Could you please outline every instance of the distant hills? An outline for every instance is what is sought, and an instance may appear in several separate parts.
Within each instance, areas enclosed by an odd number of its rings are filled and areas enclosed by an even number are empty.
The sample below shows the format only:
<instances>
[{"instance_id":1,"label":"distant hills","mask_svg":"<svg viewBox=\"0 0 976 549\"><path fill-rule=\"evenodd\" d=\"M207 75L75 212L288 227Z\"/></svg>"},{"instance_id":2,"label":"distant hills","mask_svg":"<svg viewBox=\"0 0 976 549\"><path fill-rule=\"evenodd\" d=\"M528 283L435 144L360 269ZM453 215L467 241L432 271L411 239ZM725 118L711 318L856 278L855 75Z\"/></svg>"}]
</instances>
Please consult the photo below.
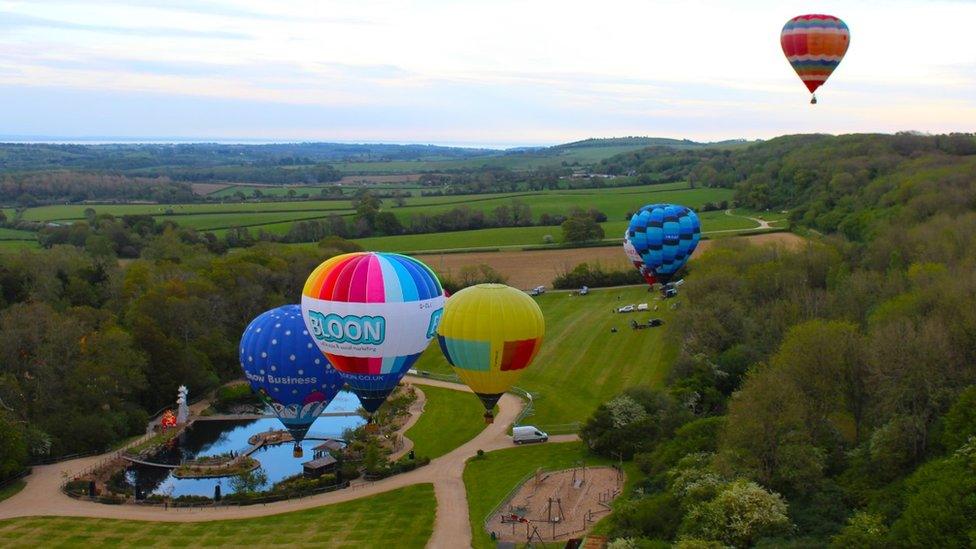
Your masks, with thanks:
<instances>
[{"instance_id":1,"label":"distant hills","mask_svg":"<svg viewBox=\"0 0 976 549\"><path fill-rule=\"evenodd\" d=\"M66 144L60 143L0 143L0 172L15 172L60 169L135 172L151 175L165 167L198 168L229 166L307 166L319 164L405 162L425 162L423 169L429 169L438 162L469 161L497 159L508 157L544 157L559 156L585 149L590 152L580 158L592 162L624 152L649 147L696 148L748 143L743 140L724 141L719 143L703 143L682 139L647 137L622 137L618 138L595 138L548 147L522 147L504 150L417 144L355 144L318 142L269 144L159 143Z\"/></svg>"}]
</instances>

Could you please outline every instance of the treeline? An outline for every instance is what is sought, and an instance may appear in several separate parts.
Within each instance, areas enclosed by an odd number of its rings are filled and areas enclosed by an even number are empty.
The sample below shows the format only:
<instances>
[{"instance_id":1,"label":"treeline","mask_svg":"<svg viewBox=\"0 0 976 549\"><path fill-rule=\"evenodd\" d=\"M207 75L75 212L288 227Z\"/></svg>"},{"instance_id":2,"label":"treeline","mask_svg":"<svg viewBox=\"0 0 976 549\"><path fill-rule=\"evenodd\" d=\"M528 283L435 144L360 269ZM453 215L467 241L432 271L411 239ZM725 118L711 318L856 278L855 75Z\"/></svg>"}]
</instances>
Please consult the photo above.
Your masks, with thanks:
<instances>
[{"instance_id":1,"label":"treeline","mask_svg":"<svg viewBox=\"0 0 976 549\"><path fill-rule=\"evenodd\" d=\"M647 477L611 517L610 530L622 546L649 546L680 541L690 546L964 547L972 543L976 518L976 309L976 173L970 167L969 136L801 136L773 140L753 148L779 153L758 164L739 163L745 171L736 189L748 195L764 177L773 205L803 212L794 221L836 233L794 251L723 242L689 265L681 305L667 330L679 345L679 355L665 389L634 389L601 406L583 429L583 438L596 453L632 456ZM869 162L863 183L850 186L846 197L826 202L836 170ZM824 219L846 220L870 212L863 231L850 232L842 222L825 224Z\"/></svg>"},{"instance_id":2,"label":"treeline","mask_svg":"<svg viewBox=\"0 0 976 549\"><path fill-rule=\"evenodd\" d=\"M64 171L49 172L15 175L5 175L0 178L0 203L15 203L23 207L29 207L40 203L57 201L64 202L77 202L101 200L110 201L124 201L141 200L165 203L189 202L197 199L189 184L175 181L164 177L131 177L122 175Z\"/></svg>"},{"instance_id":3,"label":"treeline","mask_svg":"<svg viewBox=\"0 0 976 549\"><path fill-rule=\"evenodd\" d=\"M2 143L0 147L0 169L14 171L65 169L126 171L165 166L181 166L204 167L251 164L271 166L295 166L346 161L418 160L431 157L442 158L461 158L497 154L494 150L421 145L311 143L282 143L257 145L206 143L160 144L133 143L98 144Z\"/></svg>"},{"instance_id":4,"label":"treeline","mask_svg":"<svg viewBox=\"0 0 976 549\"><path fill-rule=\"evenodd\" d=\"M147 236L139 257L122 268L113 256L99 254L97 248L56 245L47 250L4 255L0 268L0 450L0 475L12 474L30 460L104 448L126 436L145 432L147 415L174 402L178 385L186 384L196 396L239 374L235 344L246 324L257 314L272 307L297 301L306 277L318 263L346 246L338 240L316 250L262 244L231 255L215 256L202 244L186 242L178 231L168 226L158 235Z\"/></svg>"}]
</instances>

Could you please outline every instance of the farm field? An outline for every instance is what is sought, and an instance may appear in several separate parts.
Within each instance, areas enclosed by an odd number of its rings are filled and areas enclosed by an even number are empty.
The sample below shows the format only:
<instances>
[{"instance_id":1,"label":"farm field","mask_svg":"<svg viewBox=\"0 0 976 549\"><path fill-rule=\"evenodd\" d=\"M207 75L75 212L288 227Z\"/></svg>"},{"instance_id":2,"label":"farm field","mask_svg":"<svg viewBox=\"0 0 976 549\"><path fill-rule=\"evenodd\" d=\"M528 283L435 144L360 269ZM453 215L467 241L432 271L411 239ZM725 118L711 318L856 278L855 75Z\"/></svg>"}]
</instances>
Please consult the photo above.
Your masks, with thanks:
<instances>
[{"instance_id":1,"label":"farm field","mask_svg":"<svg viewBox=\"0 0 976 549\"><path fill-rule=\"evenodd\" d=\"M19 239L28 240L36 240L36 235L34 232L0 227L0 240L15 240Z\"/></svg>"},{"instance_id":2,"label":"farm field","mask_svg":"<svg viewBox=\"0 0 976 549\"><path fill-rule=\"evenodd\" d=\"M365 248L378 251L409 252L421 252L425 251L527 246L543 245L545 235L553 236L554 241L559 242L562 234L560 226L534 226L530 227L510 227L422 234L363 238L355 241ZM726 215L723 211L713 211L699 214L706 234L718 231L743 231L759 228L756 223L744 217ZM629 222L621 220L602 223L607 241L620 241ZM280 227L286 231L288 227Z\"/></svg>"},{"instance_id":3,"label":"farm field","mask_svg":"<svg viewBox=\"0 0 976 549\"><path fill-rule=\"evenodd\" d=\"M32 517L0 521L0 545L7 548L122 546L129 547L283 547L314 546L335 548L386 547L423 548L432 532L436 506L432 484L419 484L361 499L300 511L243 520L226 520L190 523L186 522L176 523L66 517Z\"/></svg>"},{"instance_id":4,"label":"farm field","mask_svg":"<svg viewBox=\"0 0 976 549\"><path fill-rule=\"evenodd\" d=\"M471 459L465 467L463 478L467 495L469 519L471 524L473 547L488 549L496 546L484 528L484 519L524 477L541 467L548 469L564 469L579 465L582 459L588 466L609 464L608 460L589 454L582 443L548 443L501 450L486 453L484 457ZM637 472L631 461L624 465L628 481Z\"/></svg>"},{"instance_id":5,"label":"farm field","mask_svg":"<svg viewBox=\"0 0 976 549\"><path fill-rule=\"evenodd\" d=\"M540 284L549 286L554 277L571 269L581 263L598 264L608 270L622 270L634 268L618 245L601 247L537 250L503 250L492 252L482 252L419 254L415 256L431 267L440 275L458 275L463 267L470 265L487 264L506 277L509 285L525 289L532 288ZM774 243L793 248L805 241L793 233L779 232L773 233L723 237L745 239L756 244ZM695 257L715 244L716 240L702 240L695 252Z\"/></svg>"},{"instance_id":6,"label":"farm field","mask_svg":"<svg viewBox=\"0 0 976 549\"><path fill-rule=\"evenodd\" d=\"M477 397L470 393L426 385L417 387L423 391L427 398L423 412L416 424L404 434L413 442L416 455L431 458L440 457L471 439L484 429L485 425L482 416L484 409Z\"/></svg>"},{"instance_id":7,"label":"farm field","mask_svg":"<svg viewBox=\"0 0 976 549\"><path fill-rule=\"evenodd\" d=\"M659 311L631 314L612 314L615 308L625 304L647 302L653 306L655 294L649 293L645 286L595 290L585 297L573 296L564 292L551 292L537 298L546 319L546 335L542 348L517 385L535 396L535 414L524 421L544 428L584 421L598 405L627 387L638 385L661 385L677 352L676 346L665 337L667 328L636 330L630 328L631 320L645 321L653 317L661 318L667 324L674 315L667 305L662 305ZM451 370L437 346L432 344L415 364L417 369L449 374ZM618 328L618 333L610 333L611 326ZM680 302L681 297L666 303Z\"/></svg>"}]
</instances>

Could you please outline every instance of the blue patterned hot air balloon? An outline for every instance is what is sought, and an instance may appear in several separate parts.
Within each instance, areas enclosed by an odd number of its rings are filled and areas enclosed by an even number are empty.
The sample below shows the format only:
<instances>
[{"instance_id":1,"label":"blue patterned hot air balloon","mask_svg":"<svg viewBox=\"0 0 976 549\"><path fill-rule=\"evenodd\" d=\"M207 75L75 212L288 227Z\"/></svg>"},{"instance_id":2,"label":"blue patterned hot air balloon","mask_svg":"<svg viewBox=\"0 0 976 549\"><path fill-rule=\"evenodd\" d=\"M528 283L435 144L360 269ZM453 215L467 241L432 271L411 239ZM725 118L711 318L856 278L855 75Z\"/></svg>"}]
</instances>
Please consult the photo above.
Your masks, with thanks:
<instances>
[{"instance_id":1,"label":"blue patterned hot air balloon","mask_svg":"<svg viewBox=\"0 0 976 549\"><path fill-rule=\"evenodd\" d=\"M295 439L295 456L301 455L299 443L306 435L311 425L327 407L343 386L343 380L321 352L307 331L299 305L287 305L264 312L253 320L242 335L239 349L241 367L252 388L273 411Z\"/></svg>"},{"instance_id":2,"label":"blue patterned hot air balloon","mask_svg":"<svg viewBox=\"0 0 976 549\"><path fill-rule=\"evenodd\" d=\"M643 261L645 270L656 282L667 283L687 261L699 242L701 230L699 219L695 212L684 206L672 204L652 204L643 207L632 216L626 235L629 242Z\"/></svg>"}]
</instances>

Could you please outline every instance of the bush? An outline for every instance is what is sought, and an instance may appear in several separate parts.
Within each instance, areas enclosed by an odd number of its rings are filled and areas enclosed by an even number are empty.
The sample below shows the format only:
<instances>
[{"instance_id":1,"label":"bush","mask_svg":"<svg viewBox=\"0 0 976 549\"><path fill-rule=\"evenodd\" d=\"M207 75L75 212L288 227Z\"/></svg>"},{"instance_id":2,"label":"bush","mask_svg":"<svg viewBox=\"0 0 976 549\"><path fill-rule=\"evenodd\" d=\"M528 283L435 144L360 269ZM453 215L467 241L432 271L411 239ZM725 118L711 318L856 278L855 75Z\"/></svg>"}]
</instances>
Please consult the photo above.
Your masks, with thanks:
<instances>
[{"instance_id":1,"label":"bush","mask_svg":"<svg viewBox=\"0 0 976 549\"><path fill-rule=\"evenodd\" d=\"M645 282L639 272L635 269L623 271L605 271L601 265L597 264L591 265L587 263L581 263L572 270L557 276L553 281L553 287L557 289L572 289L587 286L593 288L626 285L641 284Z\"/></svg>"},{"instance_id":2,"label":"bush","mask_svg":"<svg viewBox=\"0 0 976 549\"><path fill-rule=\"evenodd\" d=\"M666 540L672 540L677 532L683 513L680 502L672 495L665 492L634 501L629 501L620 506L610 517L611 531L612 536L635 537L645 537Z\"/></svg>"},{"instance_id":3,"label":"bush","mask_svg":"<svg viewBox=\"0 0 976 549\"><path fill-rule=\"evenodd\" d=\"M349 253L363 251L363 247L356 243L337 236L327 236L319 241L318 246L319 248L328 249L334 249L343 253Z\"/></svg>"},{"instance_id":4,"label":"bush","mask_svg":"<svg viewBox=\"0 0 976 549\"><path fill-rule=\"evenodd\" d=\"M741 479L730 484L713 499L705 503L693 506L685 517L681 528L684 534L703 539L720 541L726 544L741 547L752 546L759 538L792 534L793 526L787 514L787 506L784 500L777 494L769 492L753 482Z\"/></svg>"},{"instance_id":5,"label":"bush","mask_svg":"<svg viewBox=\"0 0 976 549\"><path fill-rule=\"evenodd\" d=\"M630 460L636 452L648 451L660 440L671 435L677 427L687 420L690 414L667 393L658 390L637 387L629 389L608 402L600 405L584 425L580 433L582 439L593 452L611 458L620 457Z\"/></svg>"},{"instance_id":6,"label":"bush","mask_svg":"<svg viewBox=\"0 0 976 549\"><path fill-rule=\"evenodd\" d=\"M356 479L360 476L360 472L357 466L353 463L345 462L340 466L339 471L341 477L344 481L348 481Z\"/></svg>"},{"instance_id":7,"label":"bush","mask_svg":"<svg viewBox=\"0 0 976 549\"><path fill-rule=\"evenodd\" d=\"M888 529L884 522L883 517L865 512L858 512L851 517L842 531L831 539L831 547L837 549L852 547L867 549L882 549L888 546L887 536Z\"/></svg>"},{"instance_id":8,"label":"bush","mask_svg":"<svg viewBox=\"0 0 976 549\"><path fill-rule=\"evenodd\" d=\"M650 453L643 453L635 455L635 461L641 471L647 474L660 474L675 464L684 456L702 452L715 452L717 448L717 441L725 422L725 417L711 417L696 420L683 425L676 430L673 437L659 444Z\"/></svg>"}]
</instances>

